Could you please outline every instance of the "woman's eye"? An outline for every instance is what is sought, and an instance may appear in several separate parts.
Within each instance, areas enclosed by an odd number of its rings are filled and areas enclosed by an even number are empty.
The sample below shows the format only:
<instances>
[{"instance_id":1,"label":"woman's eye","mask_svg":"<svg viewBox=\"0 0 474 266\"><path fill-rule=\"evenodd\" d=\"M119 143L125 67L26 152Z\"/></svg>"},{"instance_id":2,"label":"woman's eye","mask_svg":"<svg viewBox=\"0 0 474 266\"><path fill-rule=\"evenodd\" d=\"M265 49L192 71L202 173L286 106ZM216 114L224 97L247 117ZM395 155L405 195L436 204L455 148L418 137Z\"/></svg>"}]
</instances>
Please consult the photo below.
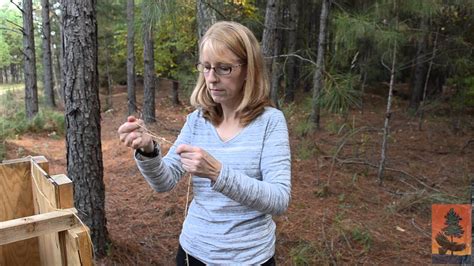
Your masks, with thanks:
<instances>
[{"instance_id":1,"label":"woman's eye","mask_svg":"<svg viewBox=\"0 0 474 266\"><path fill-rule=\"evenodd\" d=\"M211 70L211 66L203 66L205 72L206 71L210 71Z\"/></svg>"},{"instance_id":2,"label":"woman's eye","mask_svg":"<svg viewBox=\"0 0 474 266\"><path fill-rule=\"evenodd\" d=\"M228 72L231 68L232 67L226 66L219 66L219 69L224 72Z\"/></svg>"}]
</instances>

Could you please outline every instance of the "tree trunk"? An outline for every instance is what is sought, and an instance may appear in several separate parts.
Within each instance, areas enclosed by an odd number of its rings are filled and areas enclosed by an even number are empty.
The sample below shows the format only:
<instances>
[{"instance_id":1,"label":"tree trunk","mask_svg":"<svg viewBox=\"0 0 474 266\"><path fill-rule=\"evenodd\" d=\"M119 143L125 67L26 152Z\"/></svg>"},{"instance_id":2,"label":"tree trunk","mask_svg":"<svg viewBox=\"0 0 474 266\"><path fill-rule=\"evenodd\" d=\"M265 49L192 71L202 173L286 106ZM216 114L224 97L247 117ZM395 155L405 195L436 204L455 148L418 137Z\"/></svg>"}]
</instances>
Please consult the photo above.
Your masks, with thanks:
<instances>
[{"instance_id":1,"label":"tree trunk","mask_svg":"<svg viewBox=\"0 0 474 266\"><path fill-rule=\"evenodd\" d=\"M173 106L178 106L180 105L179 96L179 82L175 80L172 83L172 100Z\"/></svg>"},{"instance_id":2,"label":"tree trunk","mask_svg":"<svg viewBox=\"0 0 474 266\"><path fill-rule=\"evenodd\" d=\"M316 129L320 129L320 101L323 85L324 55L325 57L327 23L329 15L331 0L323 0L322 5L320 17L320 25L318 41L318 47L316 65L316 70L313 79L313 87L312 106L312 110L310 118Z\"/></svg>"},{"instance_id":3,"label":"tree trunk","mask_svg":"<svg viewBox=\"0 0 474 266\"><path fill-rule=\"evenodd\" d=\"M135 86L135 57L134 50L135 52L134 45L135 38L134 23L134 0L128 0L127 3L127 64L127 84L128 106L128 114L131 115L137 111L136 95Z\"/></svg>"},{"instance_id":4,"label":"tree trunk","mask_svg":"<svg viewBox=\"0 0 474 266\"><path fill-rule=\"evenodd\" d=\"M106 36L105 39L105 52L106 50L105 59L106 74L107 82L107 88L106 103L105 110L113 109L111 108L113 107L112 100L112 78L110 72L110 54L111 52L109 48L109 43L108 36Z\"/></svg>"},{"instance_id":5,"label":"tree trunk","mask_svg":"<svg viewBox=\"0 0 474 266\"><path fill-rule=\"evenodd\" d=\"M103 179L103 166L101 146L101 135L99 89L97 26L95 4L95 0L61 0L62 30L63 70L62 74L65 97L65 109L67 160L67 172L74 185L74 202L80 217L90 229L95 254L97 258L105 256L108 240L108 234L106 226L105 205L105 189Z\"/></svg>"},{"instance_id":6,"label":"tree trunk","mask_svg":"<svg viewBox=\"0 0 474 266\"><path fill-rule=\"evenodd\" d=\"M209 27L217 21L217 14L216 10L218 10L219 6L222 4L220 0L197 0L196 3L197 16L196 17L197 21L198 37L199 40L203 36Z\"/></svg>"},{"instance_id":7,"label":"tree trunk","mask_svg":"<svg viewBox=\"0 0 474 266\"><path fill-rule=\"evenodd\" d=\"M11 79L13 83L18 83L20 82L20 78L21 68L18 64L12 64L10 65Z\"/></svg>"},{"instance_id":8,"label":"tree trunk","mask_svg":"<svg viewBox=\"0 0 474 266\"><path fill-rule=\"evenodd\" d=\"M5 82L6 84L9 83L8 75L8 71L6 66L3 70L5 79Z\"/></svg>"},{"instance_id":9,"label":"tree trunk","mask_svg":"<svg viewBox=\"0 0 474 266\"><path fill-rule=\"evenodd\" d=\"M429 82L433 62L436 56L437 50L438 34L438 30L435 34L435 38L433 46L432 57L431 56L426 76L423 91L423 95L421 99L419 111L420 111L419 118L418 130L422 131L422 125L424 117L424 104L426 101L428 85L428 80Z\"/></svg>"},{"instance_id":10,"label":"tree trunk","mask_svg":"<svg viewBox=\"0 0 474 266\"><path fill-rule=\"evenodd\" d=\"M56 81L58 85L57 88L60 104L64 106L65 102L64 101L64 94L63 87L64 89L61 71L62 67L61 66L61 60L63 51L59 48L62 47L61 41L62 42L61 38L58 38L59 40L56 47L56 52L54 53L56 58L55 70L56 74ZM59 31L59 36L63 35ZM62 31L61 28L60 31ZM51 50L54 51L54 50L55 49Z\"/></svg>"},{"instance_id":11,"label":"tree trunk","mask_svg":"<svg viewBox=\"0 0 474 266\"><path fill-rule=\"evenodd\" d=\"M413 86L411 92L411 96L409 104L409 109L413 110L417 110L417 109L422 98L423 92L423 88L424 80L426 76L426 65L425 54L426 50L427 42L425 34L420 38L417 43L417 50L415 60L415 71L412 84ZM422 18L420 27L423 32L425 32L428 30L427 27L426 18Z\"/></svg>"},{"instance_id":12,"label":"tree trunk","mask_svg":"<svg viewBox=\"0 0 474 266\"><path fill-rule=\"evenodd\" d=\"M25 107L26 115L28 119L32 119L38 112L37 78L36 67L35 51L34 36L33 19L32 10L32 0L23 0L23 29L24 63L25 89Z\"/></svg>"},{"instance_id":13,"label":"tree trunk","mask_svg":"<svg viewBox=\"0 0 474 266\"><path fill-rule=\"evenodd\" d=\"M49 0L41 0L42 12L42 26L43 38L42 42L43 54L43 80L45 101L47 106L52 107L56 107L54 96L54 90L52 65L51 46L51 32L49 12L50 12L49 4Z\"/></svg>"},{"instance_id":14,"label":"tree trunk","mask_svg":"<svg viewBox=\"0 0 474 266\"><path fill-rule=\"evenodd\" d=\"M153 26L150 21L146 19L145 14L147 12L143 12L145 21L143 34L144 34L144 105L143 118L146 123L151 123L156 121L155 114L155 79L154 56L153 31ZM148 7L144 1L143 6L145 10Z\"/></svg>"},{"instance_id":15,"label":"tree trunk","mask_svg":"<svg viewBox=\"0 0 474 266\"><path fill-rule=\"evenodd\" d=\"M391 70L390 81L389 91L386 110L385 117L383 132L383 139L382 144L381 159L378 171L378 178L379 184L382 184L386 158L388 138L390 133L389 130L389 123L391 116L391 106L393 94L393 89L395 80L395 76L396 54L397 46L395 42L393 49L393 54Z\"/></svg>"},{"instance_id":16,"label":"tree trunk","mask_svg":"<svg viewBox=\"0 0 474 266\"><path fill-rule=\"evenodd\" d=\"M297 1L291 1L289 9L289 18L288 27L290 28L288 32L288 54L295 53L296 51L297 39L298 19L299 15L298 13L299 9L298 8ZM296 58L292 56L288 58L287 64L287 80L285 88L285 102L289 103L294 101L294 96L297 85L297 81L296 74L297 76L296 62Z\"/></svg>"},{"instance_id":17,"label":"tree trunk","mask_svg":"<svg viewBox=\"0 0 474 266\"><path fill-rule=\"evenodd\" d=\"M266 5L265 22L262 38L262 51L265 58L265 62L266 70L268 73L268 77L270 77L272 68L273 57L275 54L274 49L276 37L276 33L278 16L278 0L268 0Z\"/></svg>"},{"instance_id":18,"label":"tree trunk","mask_svg":"<svg viewBox=\"0 0 474 266\"><path fill-rule=\"evenodd\" d=\"M271 67L270 80L270 97L276 108L280 109L279 102L279 98L278 93L280 89L280 84L281 78L283 74L283 69L278 56L282 52L283 48L284 31L276 26L275 25L276 29L274 33L273 54L273 58ZM282 9L281 2L277 2L277 20L283 20L283 14Z\"/></svg>"}]
</instances>

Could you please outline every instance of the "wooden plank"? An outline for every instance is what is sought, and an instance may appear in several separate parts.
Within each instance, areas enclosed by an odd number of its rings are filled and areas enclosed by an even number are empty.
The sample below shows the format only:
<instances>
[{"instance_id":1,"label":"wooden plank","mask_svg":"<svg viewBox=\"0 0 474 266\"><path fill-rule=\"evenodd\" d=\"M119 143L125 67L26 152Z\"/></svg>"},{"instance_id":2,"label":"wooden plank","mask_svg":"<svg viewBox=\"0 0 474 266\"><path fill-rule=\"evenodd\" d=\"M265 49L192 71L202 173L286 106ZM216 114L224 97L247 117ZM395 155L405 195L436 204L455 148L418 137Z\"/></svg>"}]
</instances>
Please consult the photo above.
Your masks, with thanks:
<instances>
[{"instance_id":1,"label":"wooden plank","mask_svg":"<svg viewBox=\"0 0 474 266\"><path fill-rule=\"evenodd\" d=\"M67 176L63 174L58 174L60 175L55 175L51 176L52 181L53 180L56 187L56 197L59 208L63 209L70 208L74 208L73 193L73 184L71 180ZM67 247L66 246L66 238L67 232L59 232L59 242L61 250L62 259L63 263L67 261L66 252Z\"/></svg>"},{"instance_id":2,"label":"wooden plank","mask_svg":"<svg viewBox=\"0 0 474 266\"><path fill-rule=\"evenodd\" d=\"M42 167L47 169L47 160L42 156L3 161L0 165L0 222L23 217L34 215L35 213L33 205L33 196L31 182L31 158L34 158ZM40 265L40 259L38 243L38 239L35 238L0 246L0 265Z\"/></svg>"},{"instance_id":3,"label":"wooden plank","mask_svg":"<svg viewBox=\"0 0 474 266\"><path fill-rule=\"evenodd\" d=\"M41 214L0 222L0 245L3 245L31 238L50 233L68 230L80 224L75 216L77 210L73 208L69 209L59 210Z\"/></svg>"},{"instance_id":4,"label":"wooden plank","mask_svg":"<svg viewBox=\"0 0 474 266\"><path fill-rule=\"evenodd\" d=\"M92 248L88 234L89 234L89 230L83 226L78 227L74 228L67 231L66 239L67 255L67 265L74 265L91 266L93 265Z\"/></svg>"},{"instance_id":5,"label":"wooden plank","mask_svg":"<svg viewBox=\"0 0 474 266\"><path fill-rule=\"evenodd\" d=\"M48 174L36 161L31 161L31 183L33 194L35 213L40 214L51 212L59 209L59 203L57 197L57 185L53 179ZM39 245L39 249L41 261L41 265L64 265L60 242L58 233L44 234L38 237Z\"/></svg>"},{"instance_id":6,"label":"wooden plank","mask_svg":"<svg viewBox=\"0 0 474 266\"><path fill-rule=\"evenodd\" d=\"M71 208L75 207L74 206L73 195L73 184L71 180L65 175L64 174L61 174L57 175L50 176L54 181L57 188L57 194L56 196L58 204L60 209Z\"/></svg>"}]
</instances>

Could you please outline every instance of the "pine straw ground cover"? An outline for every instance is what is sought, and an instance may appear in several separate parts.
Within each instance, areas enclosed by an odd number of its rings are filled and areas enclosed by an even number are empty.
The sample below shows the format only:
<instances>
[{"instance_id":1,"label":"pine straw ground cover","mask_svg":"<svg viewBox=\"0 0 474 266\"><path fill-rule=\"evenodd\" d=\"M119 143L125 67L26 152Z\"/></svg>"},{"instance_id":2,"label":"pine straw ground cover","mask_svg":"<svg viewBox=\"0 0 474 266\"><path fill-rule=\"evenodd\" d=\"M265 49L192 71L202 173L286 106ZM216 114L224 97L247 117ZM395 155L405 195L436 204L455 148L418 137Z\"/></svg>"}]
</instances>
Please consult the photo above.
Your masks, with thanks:
<instances>
[{"instance_id":1,"label":"pine straw ground cover","mask_svg":"<svg viewBox=\"0 0 474 266\"><path fill-rule=\"evenodd\" d=\"M395 101L388 149L387 164L383 185L378 185L376 166L379 162L385 99L378 96L366 95L364 111L352 110L346 117L324 114L322 118L323 130L314 134L307 131L304 108L293 106L285 107L290 133L292 153L292 199L288 212L275 218L277 225L277 261L279 265L373 264L380 265L415 265L431 263L431 234L430 215L432 203L470 203L470 180L473 176L473 146L466 145L473 136L473 116L465 113L463 130L456 135L450 130L450 118L446 116L427 116L422 131L418 131L417 119L405 113L406 103L399 100ZM102 137L107 220L111 243L107 257L98 261L99 265L173 265L186 202L187 182L180 182L176 189L168 193L155 193L145 182L138 172L132 158L132 152L120 145L116 131L126 117L126 88L117 87L114 92L114 109L102 114ZM7 141L7 158L14 158L32 154L43 155L50 159L51 174L65 173L66 166L64 140L50 137L45 133L23 135L16 139ZM185 119L185 115L192 110L189 106L173 107L168 97L159 97L157 113L158 122L150 127L152 131L173 142ZM169 147L164 144L165 152Z\"/></svg>"}]
</instances>

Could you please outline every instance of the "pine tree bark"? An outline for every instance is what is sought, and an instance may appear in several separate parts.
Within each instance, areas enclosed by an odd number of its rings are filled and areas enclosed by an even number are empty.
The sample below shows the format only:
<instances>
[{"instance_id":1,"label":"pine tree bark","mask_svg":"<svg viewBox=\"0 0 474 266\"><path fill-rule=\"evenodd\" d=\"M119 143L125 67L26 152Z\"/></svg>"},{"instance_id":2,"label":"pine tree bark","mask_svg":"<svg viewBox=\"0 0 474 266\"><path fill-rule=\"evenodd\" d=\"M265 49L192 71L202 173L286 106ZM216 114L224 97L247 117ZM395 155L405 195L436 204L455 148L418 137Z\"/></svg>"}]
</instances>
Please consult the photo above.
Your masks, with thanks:
<instances>
[{"instance_id":1,"label":"pine tree bark","mask_svg":"<svg viewBox=\"0 0 474 266\"><path fill-rule=\"evenodd\" d=\"M276 35L277 24L278 16L278 9L277 0L268 0L266 5L265 22L262 38L262 52L265 58L266 71L268 72L268 77L270 77L272 68L273 56L275 55L274 50Z\"/></svg>"},{"instance_id":2,"label":"pine tree bark","mask_svg":"<svg viewBox=\"0 0 474 266\"><path fill-rule=\"evenodd\" d=\"M137 110L135 83L135 54L134 44L135 40L134 19L134 0L127 0L127 9L126 7L127 13L127 84L128 106L128 114L130 115L136 112Z\"/></svg>"},{"instance_id":3,"label":"pine tree bark","mask_svg":"<svg viewBox=\"0 0 474 266\"><path fill-rule=\"evenodd\" d=\"M90 228L93 245L96 258L105 257L108 240L108 234L106 226L105 205L105 189L103 179L103 166L101 146L101 135L99 89L97 26L95 0L61 0L62 30L63 70L62 74L65 97L66 138L67 158L67 173L74 185L74 202L81 220Z\"/></svg>"},{"instance_id":4,"label":"pine tree bark","mask_svg":"<svg viewBox=\"0 0 474 266\"><path fill-rule=\"evenodd\" d=\"M291 1L289 8L289 18L288 27L290 28L288 32L288 54L295 53L297 45L297 31L299 23L298 21L299 16L298 1ZM285 102L289 103L294 101L294 96L297 85L297 79L296 58L292 56L288 58L287 67L287 79L285 89Z\"/></svg>"},{"instance_id":5,"label":"pine tree bark","mask_svg":"<svg viewBox=\"0 0 474 266\"><path fill-rule=\"evenodd\" d=\"M200 39L211 25L217 22L217 14L216 10L219 8L222 3L220 0L197 0L196 3L197 16L196 17L197 21L198 37Z\"/></svg>"},{"instance_id":6,"label":"pine tree bark","mask_svg":"<svg viewBox=\"0 0 474 266\"><path fill-rule=\"evenodd\" d=\"M152 123L156 121L155 114L155 78L154 55L153 32L153 26L151 22L145 18L145 9L144 12L144 32L143 30L144 38L144 101L144 105L143 118L146 123ZM143 3L143 8L146 9L147 7L146 3Z\"/></svg>"},{"instance_id":7,"label":"pine tree bark","mask_svg":"<svg viewBox=\"0 0 474 266\"><path fill-rule=\"evenodd\" d=\"M36 66L35 51L34 34L32 8L32 0L22 0L23 14L23 35L24 57L24 66L25 88L25 107L26 115L28 119L32 119L38 112L37 78Z\"/></svg>"},{"instance_id":8,"label":"pine tree bark","mask_svg":"<svg viewBox=\"0 0 474 266\"><path fill-rule=\"evenodd\" d=\"M280 109L279 100L280 83L283 75L283 67L281 63L281 59L277 56L281 54L284 44L284 31L277 26L274 37L273 50L273 58L271 67L270 80L270 97L276 108ZM283 20L283 8L280 4L282 3L277 1L277 17L281 20Z\"/></svg>"},{"instance_id":9,"label":"pine tree bark","mask_svg":"<svg viewBox=\"0 0 474 266\"><path fill-rule=\"evenodd\" d=\"M424 56L426 52L427 42L425 34L420 38L417 43L417 50L415 60L415 71L413 79L413 84L411 96L409 104L409 108L416 111L422 98L423 92L423 86L425 81L426 71L426 64ZM421 21L420 27L423 32L428 31L427 26L426 18L422 18Z\"/></svg>"},{"instance_id":10,"label":"pine tree bark","mask_svg":"<svg viewBox=\"0 0 474 266\"><path fill-rule=\"evenodd\" d=\"M320 17L320 25L318 41L318 48L316 64L316 70L313 79L312 111L310 117L310 119L314 125L316 129L320 129L320 100L323 87L323 82L324 60L326 44L327 23L329 15L331 0L323 0L322 5Z\"/></svg>"},{"instance_id":11,"label":"pine tree bark","mask_svg":"<svg viewBox=\"0 0 474 266\"><path fill-rule=\"evenodd\" d=\"M56 107L53 86L54 88L53 79L52 60L51 51L51 30L49 12L50 14L49 0L41 0L42 12L42 28L43 38L42 42L43 54L43 81L45 101L46 105L50 107Z\"/></svg>"},{"instance_id":12,"label":"pine tree bark","mask_svg":"<svg viewBox=\"0 0 474 266\"><path fill-rule=\"evenodd\" d=\"M108 110L113 108L112 97L112 77L110 73L110 52L109 45L108 36L106 36L105 45L106 54L105 55L105 63L107 82L107 90L106 103L105 110Z\"/></svg>"}]
</instances>

